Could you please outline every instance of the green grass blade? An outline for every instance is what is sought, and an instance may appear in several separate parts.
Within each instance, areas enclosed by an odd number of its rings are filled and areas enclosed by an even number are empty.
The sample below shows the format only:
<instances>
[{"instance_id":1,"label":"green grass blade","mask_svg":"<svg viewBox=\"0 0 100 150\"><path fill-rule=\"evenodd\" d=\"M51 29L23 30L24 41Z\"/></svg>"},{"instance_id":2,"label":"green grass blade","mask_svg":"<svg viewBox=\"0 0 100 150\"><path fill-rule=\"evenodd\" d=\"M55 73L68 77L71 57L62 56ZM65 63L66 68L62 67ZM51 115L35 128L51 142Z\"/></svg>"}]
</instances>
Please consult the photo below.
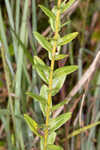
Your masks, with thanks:
<instances>
[{"instance_id":1,"label":"green grass blade","mask_svg":"<svg viewBox=\"0 0 100 150\"><path fill-rule=\"evenodd\" d=\"M17 35L19 32L19 27L20 15L20 0L16 0L16 22L15 20L16 31Z\"/></svg>"},{"instance_id":2,"label":"green grass blade","mask_svg":"<svg viewBox=\"0 0 100 150\"><path fill-rule=\"evenodd\" d=\"M37 21L36 8L36 0L32 0L32 30L33 32L37 31ZM33 34L32 33L33 38L32 38L35 49L33 49L34 51L34 55L37 55L36 46L37 46L37 42Z\"/></svg>"},{"instance_id":3,"label":"green grass blade","mask_svg":"<svg viewBox=\"0 0 100 150\"><path fill-rule=\"evenodd\" d=\"M10 70L13 77L14 73L13 68L11 62L11 57L10 57L8 45L6 36L5 31L3 20L1 11L1 7L0 10L0 36L3 44L6 50L6 59Z\"/></svg>"},{"instance_id":4,"label":"green grass blade","mask_svg":"<svg viewBox=\"0 0 100 150\"><path fill-rule=\"evenodd\" d=\"M91 129L91 128L96 126L100 124L100 121L97 122L92 124L79 129L74 131L70 134L69 134L67 138L68 138L68 139L81 133L87 131L85 130Z\"/></svg>"},{"instance_id":5,"label":"green grass blade","mask_svg":"<svg viewBox=\"0 0 100 150\"><path fill-rule=\"evenodd\" d=\"M5 0L5 2L6 6L9 19L10 25L14 31L14 23L12 11L9 0ZM16 39L13 33L11 32L13 43L14 50L16 62L17 62L17 47L18 49Z\"/></svg>"},{"instance_id":6,"label":"green grass blade","mask_svg":"<svg viewBox=\"0 0 100 150\"><path fill-rule=\"evenodd\" d=\"M33 57L32 56L27 49L24 44L20 39L14 30L11 28L11 30L14 34L15 35L17 40L18 40L18 44L19 43L23 50L26 55L26 56L33 65Z\"/></svg>"},{"instance_id":7,"label":"green grass blade","mask_svg":"<svg viewBox=\"0 0 100 150\"><path fill-rule=\"evenodd\" d=\"M22 89L21 88L22 71L23 65L23 60L24 54L23 50L21 46L19 46L18 51L18 60L17 67L16 76L15 91L16 97L17 97L19 98L15 100L15 115L21 114L20 113L20 102ZM26 41L26 37L27 33L26 35L27 30L26 29L26 25L28 13L28 0L25 0L24 5L22 20L21 28L20 33L20 39L24 44ZM20 122L20 120L18 125L18 121L16 118L17 134L16 132L18 139L19 137L20 142L19 140L21 147L21 149L24 150L24 146L22 134Z\"/></svg>"}]
</instances>

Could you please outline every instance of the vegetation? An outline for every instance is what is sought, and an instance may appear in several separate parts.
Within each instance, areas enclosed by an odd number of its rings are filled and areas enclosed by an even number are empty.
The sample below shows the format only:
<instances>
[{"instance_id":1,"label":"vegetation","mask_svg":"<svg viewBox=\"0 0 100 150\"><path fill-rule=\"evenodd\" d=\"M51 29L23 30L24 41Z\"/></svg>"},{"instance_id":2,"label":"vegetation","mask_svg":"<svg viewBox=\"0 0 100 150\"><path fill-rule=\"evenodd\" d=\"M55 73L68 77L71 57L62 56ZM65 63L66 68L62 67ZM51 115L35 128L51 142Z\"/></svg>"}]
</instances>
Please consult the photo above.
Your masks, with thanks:
<instances>
[{"instance_id":1,"label":"vegetation","mask_svg":"<svg viewBox=\"0 0 100 150\"><path fill-rule=\"evenodd\" d=\"M73 0L43 1L27 0L23 1L17 0L16 1L10 0L5 0L0 2L0 44L1 58L0 89L1 91L0 100L0 150L33 150L31 149L51 150L55 149L60 150L64 149L67 150L76 150L80 149L85 150L91 149L92 150L99 150L100 146L99 121L99 94L100 86L99 88L100 77L98 68L100 64L99 61L100 57L99 24L97 20L99 17L99 2L92 0Z\"/></svg>"}]
</instances>

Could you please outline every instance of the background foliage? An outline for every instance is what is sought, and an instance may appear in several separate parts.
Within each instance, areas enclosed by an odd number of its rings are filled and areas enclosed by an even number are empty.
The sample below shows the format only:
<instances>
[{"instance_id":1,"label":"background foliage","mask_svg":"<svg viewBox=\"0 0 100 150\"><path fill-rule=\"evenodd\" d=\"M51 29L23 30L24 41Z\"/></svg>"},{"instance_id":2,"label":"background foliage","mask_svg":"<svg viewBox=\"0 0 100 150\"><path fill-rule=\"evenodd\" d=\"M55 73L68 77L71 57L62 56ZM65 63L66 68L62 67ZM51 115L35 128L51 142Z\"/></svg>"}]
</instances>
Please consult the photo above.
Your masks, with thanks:
<instances>
[{"instance_id":1,"label":"background foliage","mask_svg":"<svg viewBox=\"0 0 100 150\"><path fill-rule=\"evenodd\" d=\"M16 1L10 0L0 0L0 43L2 43L0 55L0 121L0 150L26 150L39 149L39 139L31 132L26 123L22 117L24 113L26 113L39 123L45 122L40 109L39 103L35 101L26 94L26 91L31 91L35 93L39 94L40 88L43 83L32 66L33 62L33 56L38 55L46 64L50 64L47 56L47 52L38 44L33 35L33 31L37 31L50 38L52 35L51 31L49 27L48 19L37 5L41 4L51 9L57 1L37 0L27 0L23 1L17 0ZM75 32L79 32L79 36L72 42L68 44L63 46L62 52L70 56L57 62L55 68L57 68L66 65L78 65L79 68L78 71L68 76L62 88L58 94L53 97L53 104L57 104L66 97L73 88L81 78L83 73L87 70L97 53L100 49L100 14L99 16L100 8L100 1L96 0L76 0L75 4L61 17L63 17L62 22L70 21L66 26L64 26L61 32L62 36L68 33ZM71 140L66 140L66 137L74 130L84 126L95 122L99 120L100 114L100 73L99 69L98 69L90 82L84 85L74 96L69 104L64 106L64 112L72 111L72 119L57 131L57 135L55 143L65 148L65 150L80 150L78 149L87 150L89 149L94 150L100 150L100 130L99 126L92 129L70 139ZM85 97L83 102L83 96L85 92Z\"/></svg>"}]
</instances>

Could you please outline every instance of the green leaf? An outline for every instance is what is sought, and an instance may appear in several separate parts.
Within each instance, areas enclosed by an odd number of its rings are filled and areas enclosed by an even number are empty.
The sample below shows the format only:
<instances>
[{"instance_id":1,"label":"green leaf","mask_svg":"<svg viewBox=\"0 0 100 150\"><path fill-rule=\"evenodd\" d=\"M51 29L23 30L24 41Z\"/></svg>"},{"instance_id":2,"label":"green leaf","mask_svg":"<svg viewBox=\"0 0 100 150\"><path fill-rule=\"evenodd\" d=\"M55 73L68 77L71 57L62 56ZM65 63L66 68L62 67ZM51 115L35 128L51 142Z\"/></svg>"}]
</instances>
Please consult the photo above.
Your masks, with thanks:
<instances>
[{"instance_id":1,"label":"green leaf","mask_svg":"<svg viewBox=\"0 0 100 150\"><path fill-rule=\"evenodd\" d=\"M47 102L48 101L44 98L43 97L31 92L27 92L26 94L36 100L45 105Z\"/></svg>"},{"instance_id":2,"label":"green leaf","mask_svg":"<svg viewBox=\"0 0 100 150\"><path fill-rule=\"evenodd\" d=\"M78 69L78 66L74 65L70 66L66 66L59 68L54 71L54 76L53 74L54 78L57 78L61 76L62 77L70 74Z\"/></svg>"},{"instance_id":3,"label":"green leaf","mask_svg":"<svg viewBox=\"0 0 100 150\"><path fill-rule=\"evenodd\" d=\"M67 113L65 113L61 115L54 119L51 119L49 123L49 127L51 127L49 129L50 133L51 133L59 128L65 123L67 122L65 121L67 121L71 118L71 114L73 113L69 112Z\"/></svg>"},{"instance_id":4,"label":"green leaf","mask_svg":"<svg viewBox=\"0 0 100 150\"><path fill-rule=\"evenodd\" d=\"M48 139L47 143L50 144L54 144L56 136L56 132L52 132L48 137Z\"/></svg>"},{"instance_id":5,"label":"green leaf","mask_svg":"<svg viewBox=\"0 0 100 150\"><path fill-rule=\"evenodd\" d=\"M78 67L74 65L72 66L65 66L55 70L54 72L53 79L52 92L52 96L56 95L62 87L66 78L66 74L67 75L75 71Z\"/></svg>"},{"instance_id":6,"label":"green leaf","mask_svg":"<svg viewBox=\"0 0 100 150\"><path fill-rule=\"evenodd\" d=\"M55 78L53 79L52 92L52 96L55 96L59 91L62 87L66 78L66 76L63 76L63 79L62 76L61 76L57 78Z\"/></svg>"},{"instance_id":7,"label":"green leaf","mask_svg":"<svg viewBox=\"0 0 100 150\"><path fill-rule=\"evenodd\" d=\"M34 35L37 40L41 45L41 46L49 52L50 51L51 53L52 49L52 44L51 46L50 42L48 42L46 38L39 33L38 32L34 32Z\"/></svg>"},{"instance_id":8,"label":"green leaf","mask_svg":"<svg viewBox=\"0 0 100 150\"><path fill-rule=\"evenodd\" d=\"M50 71L50 67L47 66L38 56L34 56L34 64L37 72L43 81L45 81L48 85L49 75Z\"/></svg>"},{"instance_id":9,"label":"green leaf","mask_svg":"<svg viewBox=\"0 0 100 150\"><path fill-rule=\"evenodd\" d=\"M69 56L65 54L58 54L60 55L55 55L55 60L60 60L65 58Z\"/></svg>"},{"instance_id":10,"label":"green leaf","mask_svg":"<svg viewBox=\"0 0 100 150\"><path fill-rule=\"evenodd\" d=\"M67 99L64 100L58 104L57 104L52 107L52 111L54 111L58 109L62 106L66 104L68 104L69 100L65 100Z\"/></svg>"},{"instance_id":11,"label":"green leaf","mask_svg":"<svg viewBox=\"0 0 100 150\"><path fill-rule=\"evenodd\" d=\"M47 150L63 150L63 148L62 147L51 144L48 144L47 146Z\"/></svg>"},{"instance_id":12,"label":"green leaf","mask_svg":"<svg viewBox=\"0 0 100 150\"><path fill-rule=\"evenodd\" d=\"M70 42L77 37L78 33L79 32L73 32L75 33L71 33L66 35L58 40L58 46L61 46L66 44Z\"/></svg>"},{"instance_id":13,"label":"green leaf","mask_svg":"<svg viewBox=\"0 0 100 150\"><path fill-rule=\"evenodd\" d=\"M79 134L89 129L91 129L91 128L96 126L100 124L100 121L97 122L84 127L77 130L76 130L70 134L68 135L67 139L71 139L70 138Z\"/></svg>"},{"instance_id":14,"label":"green leaf","mask_svg":"<svg viewBox=\"0 0 100 150\"><path fill-rule=\"evenodd\" d=\"M70 19L69 21L67 21L63 24L60 26L63 27L70 24L71 23Z\"/></svg>"},{"instance_id":15,"label":"green leaf","mask_svg":"<svg viewBox=\"0 0 100 150\"><path fill-rule=\"evenodd\" d=\"M71 5L76 1L74 0L68 0L70 1L65 4L65 0L63 4L62 2L61 9L61 13L63 13L68 9L72 6Z\"/></svg>"},{"instance_id":16,"label":"green leaf","mask_svg":"<svg viewBox=\"0 0 100 150\"><path fill-rule=\"evenodd\" d=\"M44 84L41 88L40 92L40 96L41 96L47 100L49 99L48 98L48 87L45 85ZM46 100L46 103L45 104L41 103L40 102L40 106L44 116L46 116L47 104L46 106L47 102Z\"/></svg>"},{"instance_id":17,"label":"green leaf","mask_svg":"<svg viewBox=\"0 0 100 150\"><path fill-rule=\"evenodd\" d=\"M36 133L36 135L41 137L41 136L38 132L38 128L39 128L37 123L30 117L26 114L24 114L24 118L27 123L29 127L33 132L35 135Z\"/></svg>"},{"instance_id":18,"label":"green leaf","mask_svg":"<svg viewBox=\"0 0 100 150\"><path fill-rule=\"evenodd\" d=\"M54 33L55 31L55 23L56 19L50 18L49 19L50 26L53 31ZM52 9L53 14L56 16L57 12L57 6L54 6Z\"/></svg>"},{"instance_id":19,"label":"green leaf","mask_svg":"<svg viewBox=\"0 0 100 150\"><path fill-rule=\"evenodd\" d=\"M55 141L56 136L56 132L52 132L48 137L47 142L48 145L53 144ZM40 149L43 150L44 150L44 138L41 138L40 143Z\"/></svg>"},{"instance_id":20,"label":"green leaf","mask_svg":"<svg viewBox=\"0 0 100 150\"><path fill-rule=\"evenodd\" d=\"M47 8L42 5L39 5L39 6L46 15L50 18L54 19L55 21L56 18L53 12L51 11Z\"/></svg>"},{"instance_id":21,"label":"green leaf","mask_svg":"<svg viewBox=\"0 0 100 150\"><path fill-rule=\"evenodd\" d=\"M54 33L55 29L55 20L51 18L49 20L50 26Z\"/></svg>"}]
</instances>

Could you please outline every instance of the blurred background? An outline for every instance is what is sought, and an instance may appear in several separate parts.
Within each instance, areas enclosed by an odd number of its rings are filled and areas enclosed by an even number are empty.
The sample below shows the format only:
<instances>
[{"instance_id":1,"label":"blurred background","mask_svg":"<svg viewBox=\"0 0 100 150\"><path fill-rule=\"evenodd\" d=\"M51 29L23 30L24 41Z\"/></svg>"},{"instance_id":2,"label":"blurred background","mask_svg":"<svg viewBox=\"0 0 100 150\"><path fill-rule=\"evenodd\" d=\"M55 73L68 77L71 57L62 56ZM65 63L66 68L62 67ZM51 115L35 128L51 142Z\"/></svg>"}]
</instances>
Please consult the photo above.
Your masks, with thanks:
<instances>
[{"instance_id":1,"label":"blurred background","mask_svg":"<svg viewBox=\"0 0 100 150\"><path fill-rule=\"evenodd\" d=\"M33 31L37 31L47 37L52 37L53 34L49 25L48 19L37 5L41 4L45 6L50 9L57 3L57 0L0 0L0 150L39 150L39 140L30 130L23 118L23 114L26 113L39 123L44 123L45 119L42 114L40 108L39 103L35 101L26 95L26 92L29 91L39 94L40 88L43 83L32 66L33 62L33 56L37 55L44 60L46 64L50 65L50 61L48 59L47 52L38 44L33 35ZM53 104L57 104L63 100L64 98L68 96L70 92L81 78L84 73L89 67L93 61L96 55L100 50L100 0L76 0L74 4L61 16L62 20L62 23L68 21L67 25L62 28L61 35L63 36L68 33L76 31L80 33L77 38L68 44L62 47L62 52L70 56L60 61L55 63L55 68L57 68L66 65L78 65L78 71L68 76L65 83L60 91L57 95L53 97ZM95 127L90 129L83 133L68 140L66 138L68 134L77 129L100 120L100 66L97 68L95 68L93 74L89 78L85 84L81 86L78 90L73 96L71 101L68 105L64 106L63 112L72 111L72 119L57 131L57 135L55 143L62 146L66 150L100 150L100 126ZM97 61L97 66L99 63Z\"/></svg>"}]
</instances>

